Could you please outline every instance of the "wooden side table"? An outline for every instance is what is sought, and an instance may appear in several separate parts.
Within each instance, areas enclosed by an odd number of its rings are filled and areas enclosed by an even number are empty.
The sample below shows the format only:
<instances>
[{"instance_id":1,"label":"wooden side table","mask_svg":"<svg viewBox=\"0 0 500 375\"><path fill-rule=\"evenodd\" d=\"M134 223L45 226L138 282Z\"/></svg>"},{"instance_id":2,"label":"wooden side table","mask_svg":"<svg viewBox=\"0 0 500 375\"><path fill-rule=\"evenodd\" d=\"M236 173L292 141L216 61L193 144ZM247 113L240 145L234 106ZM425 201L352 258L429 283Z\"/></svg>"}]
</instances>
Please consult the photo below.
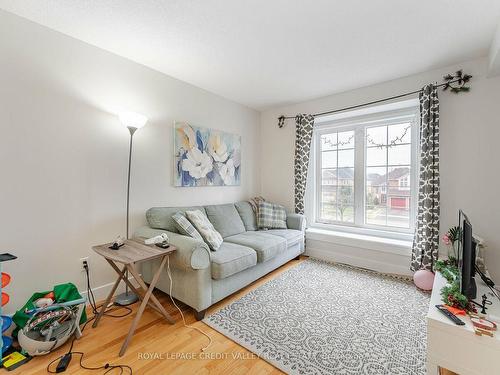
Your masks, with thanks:
<instances>
[{"instance_id":1,"label":"wooden side table","mask_svg":"<svg viewBox=\"0 0 500 375\"><path fill-rule=\"evenodd\" d=\"M129 344L141 317L147 305L148 305L162 315L171 324L175 323L174 319L168 314L156 297L152 293L164 268L168 256L177 249L172 245L167 249L163 249L153 245L146 245L141 242L133 240L126 240L124 245L118 250L114 250L110 249L111 243L94 246L92 248L96 253L104 257L109 264L117 272L118 277L105 302L102 306L93 324L93 329L97 326L112 298L121 280L125 282L134 293L141 299L141 303L124 342L118 356L123 356ZM154 275L148 289L146 284L139 274L136 268L137 263L151 260L160 258L160 266ZM144 294L142 295L136 287L125 277L127 269L142 289Z\"/></svg>"}]
</instances>

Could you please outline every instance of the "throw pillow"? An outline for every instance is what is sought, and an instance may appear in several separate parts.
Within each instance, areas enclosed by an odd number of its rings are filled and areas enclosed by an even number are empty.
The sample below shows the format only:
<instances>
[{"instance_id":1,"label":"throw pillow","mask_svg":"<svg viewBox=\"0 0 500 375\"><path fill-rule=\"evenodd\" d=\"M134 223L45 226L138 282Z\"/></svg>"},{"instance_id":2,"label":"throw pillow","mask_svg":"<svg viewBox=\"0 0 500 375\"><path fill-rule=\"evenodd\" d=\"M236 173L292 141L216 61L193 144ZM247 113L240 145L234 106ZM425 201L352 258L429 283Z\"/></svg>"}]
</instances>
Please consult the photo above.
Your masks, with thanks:
<instances>
[{"instance_id":1,"label":"throw pillow","mask_svg":"<svg viewBox=\"0 0 500 375\"><path fill-rule=\"evenodd\" d=\"M257 222L259 229L287 229L286 220L286 211L284 207L280 205L271 203L270 202L260 201L258 204L257 218Z\"/></svg>"},{"instance_id":2,"label":"throw pillow","mask_svg":"<svg viewBox=\"0 0 500 375\"><path fill-rule=\"evenodd\" d=\"M195 238L195 239L203 241L203 239L199 232L196 229L189 221L181 212L178 212L171 216L174 221L174 224L181 234L189 236Z\"/></svg>"},{"instance_id":3,"label":"throw pillow","mask_svg":"<svg viewBox=\"0 0 500 375\"><path fill-rule=\"evenodd\" d=\"M253 210L257 215L258 212L258 206L260 202L264 202L266 200L261 196L257 196L249 199L248 202L251 206Z\"/></svg>"},{"instance_id":4,"label":"throw pillow","mask_svg":"<svg viewBox=\"0 0 500 375\"><path fill-rule=\"evenodd\" d=\"M187 217L200 233L201 235L212 250L215 251L222 245L223 239L219 232L217 232L206 216L199 210L193 211L185 211Z\"/></svg>"}]
</instances>

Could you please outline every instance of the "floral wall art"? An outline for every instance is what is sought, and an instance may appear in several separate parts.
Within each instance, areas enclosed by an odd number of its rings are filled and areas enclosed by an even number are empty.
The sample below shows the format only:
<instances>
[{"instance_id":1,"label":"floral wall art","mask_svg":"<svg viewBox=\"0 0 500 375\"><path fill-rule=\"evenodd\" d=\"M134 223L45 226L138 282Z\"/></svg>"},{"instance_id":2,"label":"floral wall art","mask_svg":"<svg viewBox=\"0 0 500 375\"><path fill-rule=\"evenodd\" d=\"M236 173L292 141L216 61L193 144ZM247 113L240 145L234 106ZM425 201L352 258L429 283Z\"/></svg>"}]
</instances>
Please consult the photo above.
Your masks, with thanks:
<instances>
[{"instance_id":1,"label":"floral wall art","mask_svg":"<svg viewBox=\"0 0 500 375\"><path fill-rule=\"evenodd\" d=\"M217 130L193 126L183 122L175 122L174 149L175 154L174 161L174 186L229 186L240 185L241 165L241 136L234 134L228 133Z\"/></svg>"}]
</instances>

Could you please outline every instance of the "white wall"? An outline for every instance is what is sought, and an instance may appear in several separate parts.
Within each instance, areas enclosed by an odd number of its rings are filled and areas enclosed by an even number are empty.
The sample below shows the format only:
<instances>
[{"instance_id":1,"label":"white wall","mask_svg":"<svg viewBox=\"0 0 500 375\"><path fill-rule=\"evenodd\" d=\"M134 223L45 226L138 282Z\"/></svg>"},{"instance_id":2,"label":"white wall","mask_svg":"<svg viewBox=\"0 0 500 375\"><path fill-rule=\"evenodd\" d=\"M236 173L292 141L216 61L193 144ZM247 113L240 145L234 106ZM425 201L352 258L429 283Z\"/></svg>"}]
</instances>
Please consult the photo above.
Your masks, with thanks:
<instances>
[{"instance_id":1,"label":"white wall","mask_svg":"<svg viewBox=\"0 0 500 375\"><path fill-rule=\"evenodd\" d=\"M441 227L443 234L449 227L458 224L458 209L462 208L469 215L476 233L485 238L488 244L487 264L496 280L500 283L500 206L499 199L500 177L500 77L486 78L488 62L486 58L383 83L289 106L267 110L261 114L262 172L261 178L263 196L271 200L279 202L293 209L293 171L294 121L289 119L284 129L277 128L277 117L282 114L293 115L300 113L315 113L353 105L415 90L430 82L440 82L444 74L462 68L473 76L470 93L456 95L448 92L440 92L441 160Z\"/></svg>"},{"instance_id":2,"label":"white wall","mask_svg":"<svg viewBox=\"0 0 500 375\"><path fill-rule=\"evenodd\" d=\"M18 260L4 264L2 268L13 276L12 283L6 289L12 300L5 310L11 313L35 291L50 289L54 284L71 281L84 288L79 258L90 256L94 287L113 282L115 276L110 267L91 251L91 245L112 240L116 235L125 233L126 178L129 136L115 115L121 109L137 111L149 117L148 125L135 134L131 195L131 231L143 224L145 211L153 206L221 203L245 199L258 193L260 189L259 152L259 114L255 111L117 56L4 12L0 11L0 226L0 252L10 251L18 256ZM240 187L178 188L172 187L172 124L175 119L240 134L242 138L242 175Z\"/></svg>"}]
</instances>

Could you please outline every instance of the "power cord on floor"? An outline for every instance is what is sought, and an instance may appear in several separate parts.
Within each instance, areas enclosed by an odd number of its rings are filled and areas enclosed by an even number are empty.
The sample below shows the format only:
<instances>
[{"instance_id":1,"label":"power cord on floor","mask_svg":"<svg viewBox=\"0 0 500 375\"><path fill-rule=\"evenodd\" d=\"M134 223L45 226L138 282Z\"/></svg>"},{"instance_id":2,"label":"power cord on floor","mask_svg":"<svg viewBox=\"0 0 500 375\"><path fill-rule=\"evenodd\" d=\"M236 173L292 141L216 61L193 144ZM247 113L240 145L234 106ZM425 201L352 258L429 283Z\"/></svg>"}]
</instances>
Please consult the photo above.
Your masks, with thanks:
<instances>
[{"instance_id":1,"label":"power cord on floor","mask_svg":"<svg viewBox=\"0 0 500 375\"><path fill-rule=\"evenodd\" d=\"M98 309L103 305L97 306L94 294L91 287L90 276L89 268L88 263L84 263L84 269L86 274L87 286L87 292L89 303L91 307L94 316L98 314ZM104 315L110 317L115 318L119 318L124 317L132 313L132 309L126 306L119 306L105 311ZM119 309L119 308L123 308L127 310L126 314L116 315L110 314L109 312Z\"/></svg>"},{"instance_id":2,"label":"power cord on floor","mask_svg":"<svg viewBox=\"0 0 500 375\"><path fill-rule=\"evenodd\" d=\"M182 318L184 326L185 327L195 330L199 332L208 338L209 342L206 346L201 349L201 351L204 351L210 347L212 343L212 339L207 333L200 329L196 327L186 324L185 318L184 315L181 310L176 303L172 296L172 291L173 283L171 275L169 260L169 256L167 256L167 272L170 283L169 292L169 296L172 302L179 312Z\"/></svg>"},{"instance_id":3,"label":"power cord on floor","mask_svg":"<svg viewBox=\"0 0 500 375\"><path fill-rule=\"evenodd\" d=\"M119 370L119 375L122 375L126 370L129 375L133 374L132 368L127 365L117 364L115 365L107 363L105 365L94 367L87 366L83 364L84 352L74 351L73 350L74 343L76 339L76 335L72 339L69 349L66 353L50 362L47 366L47 372L52 373L58 373L57 369L52 371L51 367L55 362L63 360L63 358L67 358L68 364L74 354L80 355L79 364L82 369L95 371L96 370L105 370L103 375L117 369ZM87 290L88 300L92 310L93 316L84 323L81 329L82 334L88 324L96 318L98 311L103 305L97 305L95 299L91 286L89 268L87 263L84 263L84 267L87 283ZM131 314L132 313L132 309L126 306L117 306L115 307L111 306L111 309L107 307L104 313L105 316L113 318L121 318ZM120 309L126 309L127 311L123 314L117 315L109 313L112 311L118 310Z\"/></svg>"}]
</instances>

